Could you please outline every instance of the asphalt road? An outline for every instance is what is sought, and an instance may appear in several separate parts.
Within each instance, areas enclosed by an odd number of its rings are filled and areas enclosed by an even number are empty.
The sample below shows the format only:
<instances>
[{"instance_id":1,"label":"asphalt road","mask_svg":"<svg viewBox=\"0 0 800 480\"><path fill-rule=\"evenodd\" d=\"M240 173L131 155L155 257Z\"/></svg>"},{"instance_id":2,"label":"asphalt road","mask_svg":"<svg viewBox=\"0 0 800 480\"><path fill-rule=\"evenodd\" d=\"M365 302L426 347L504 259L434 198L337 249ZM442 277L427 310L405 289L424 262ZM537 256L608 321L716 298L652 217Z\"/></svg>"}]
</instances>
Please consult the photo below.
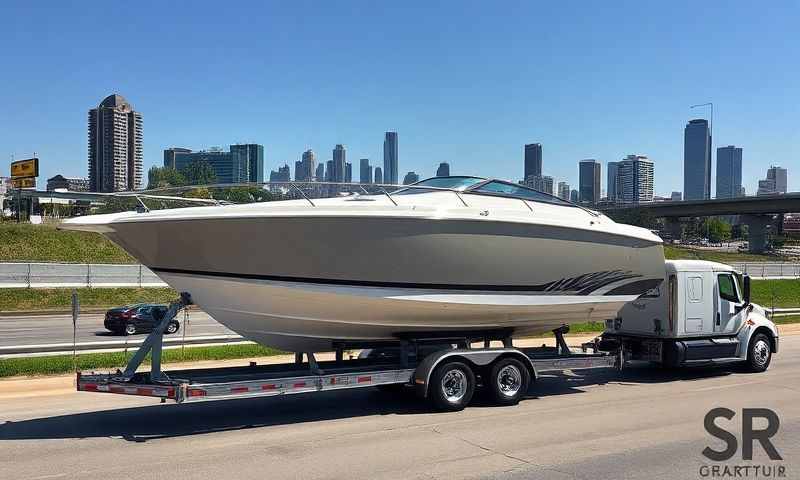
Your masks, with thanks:
<instances>
[{"instance_id":1,"label":"asphalt road","mask_svg":"<svg viewBox=\"0 0 800 480\"><path fill-rule=\"evenodd\" d=\"M76 478L126 479L131 478L303 478L448 478L641 478L656 479L701 478L700 467L715 464L700 454L707 445L719 450L723 444L705 432L702 419L711 408L724 406L737 412L731 425L740 426L742 407L771 408L780 416L780 430L772 439L784 461L771 461L756 443L754 463L785 467L786 479L800 475L800 335L782 337L781 351L766 374L745 374L723 369L671 371L639 366L620 373L609 370L567 372L543 378L531 387L528 399L513 407L493 407L479 403L459 413L432 413L415 398L368 389L277 398L251 399L183 405L157 403L150 399L104 394L68 392L35 392L14 398L0 394L0 478L29 479ZM740 451L732 460L719 465L743 465Z\"/></svg>"},{"instance_id":2,"label":"asphalt road","mask_svg":"<svg viewBox=\"0 0 800 480\"><path fill-rule=\"evenodd\" d=\"M58 315L4 316L0 317L0 346L32 345L49 344L72 342L73 335L71 315ZM77 342L84 342L100 341L126 338L122 336L117 336L104 329L103 324L104 314L81 314L77 326ZM235 333L218 323L204 312L195 310L189 313L188 328L186 332L187 337L196 336L231 334ZM187 328L183 313L179 313L178 318L181 322L181 328ZM138 334L127 338L143 338L146 334ZM182 331L177 335L183 335Z\"/></svg>"}]
</instances>

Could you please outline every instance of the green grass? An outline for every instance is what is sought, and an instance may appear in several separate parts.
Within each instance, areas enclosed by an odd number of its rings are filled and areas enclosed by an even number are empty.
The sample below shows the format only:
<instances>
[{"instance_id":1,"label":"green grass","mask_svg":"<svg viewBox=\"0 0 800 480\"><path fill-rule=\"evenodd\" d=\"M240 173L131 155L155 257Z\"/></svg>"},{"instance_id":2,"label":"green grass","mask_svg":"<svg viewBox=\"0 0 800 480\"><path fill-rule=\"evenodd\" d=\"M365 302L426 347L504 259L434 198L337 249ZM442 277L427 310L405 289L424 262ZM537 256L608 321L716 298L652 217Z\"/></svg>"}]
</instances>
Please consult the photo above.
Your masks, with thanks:
<instances>
[{"instance_id":1,"label":"green grass","mask_svg":"<svg viewBox=\"0 0 800 480\"><path fill-rule=\"evenodd\" d=\"M78 288L77 291L80 304L82 308L94 307L112 307L135 303L151 302L156 303L166 303L177 298L178 294L170 288ZM71 308L71 294L73 290L65 288L41 289L15 288L11 289L0 289L0 312L27 310L63 310Z\"/></svg>"},{"instance_id":2,"label":"green grass","mask_svg":"<svg viewBox=\"0 0 800 480\"><path fill-rule=\"evenodd\" d=\"M5 223L0 223L0 262L25 262L29 261L44 262L87 263L137 263L134 259L121 249L100 234L90 232L68 231L57 230L53 225L40 225Z\"/></svg>"},{"instance_id":3,"label":"green grass","mask_svg":"<svg viewBox=\"0 0 800 480\"><path fill-rule=\"evenodd\" d=\"M689 259L713 261L723 263L752 262L774 262L787 261L787 258L779 255L742 253L736 252L724 252L705 250L673 245L664 245L664 250L665 258L674 260L685 259Z\"/></svg>"},{"instance_id":4,"label":"green grass","mask_svg":"<svg viewBox=\"0 0 800 480\"><path fill-rule=\"evenodd\" d=\"M591 333L602 332L605 328L604 322L585 322L579 323L569 324L569 334L578 333Z\"/></svg>"},{"instance_id":5,"label":"green grass","mask_svg":"<svg viewBox=\"0 0 800 480\"><path fill-rule=\"evenodd\" d=\"M751 280L751 297L752 301L766 308L777 307L800 307L800 280L792 279L788 280Z\"/></svg>"},{"instance_id":6,"label":"green grass","mask_svg":"<svg viewBox=\"0 0 800 480\"><path fill-rule=\"evenodd\" d=\"M234 345L203 347L188 347L184 349L167 349L162 351L162 361L166 363L174 362L236 359L277 355L284 353L278 350L258 345L245 344ZM64 374L74 371L73 360L71 355L0 359L0 377ZM124 367L133 354L135 348L126 353L122 352L82 354L77 355L77 366L80 371L87 371L102 369L106 370ZM144 363L149 364L149 355Z\"/></svg>"},{"instance_id":7,"label":"green grass","mask_svg":"<svg viewBox=\"0 0 800 480\"><path fill-rule=\"evenodd\" d=\"M777 317L772 318L773 322L777 324L783 324L800 323L800 315L791 315L793 316Z\"/></svg>"}]
</instances>

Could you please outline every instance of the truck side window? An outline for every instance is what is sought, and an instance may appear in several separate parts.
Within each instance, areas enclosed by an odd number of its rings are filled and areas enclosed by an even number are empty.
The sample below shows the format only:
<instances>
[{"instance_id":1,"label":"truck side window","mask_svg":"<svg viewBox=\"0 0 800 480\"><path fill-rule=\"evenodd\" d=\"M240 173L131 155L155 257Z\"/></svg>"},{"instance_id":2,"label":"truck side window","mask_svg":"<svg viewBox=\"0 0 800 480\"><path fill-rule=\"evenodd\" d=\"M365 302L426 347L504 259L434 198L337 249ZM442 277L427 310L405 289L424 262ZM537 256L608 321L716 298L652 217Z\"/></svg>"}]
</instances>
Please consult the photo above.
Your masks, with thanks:
<instances>
[{"instance_id":1,"label":"truck side window","mask_svg":"<svg viewBox=\"0 0 800 480\"><path fill-rule=\"evenodd\" d=\"M728 274L719 274L718 277L718 282L720 297L731 302L738 303L739 301L737 293L736 288L732 275Z\"/></svg>"}]
</instances>

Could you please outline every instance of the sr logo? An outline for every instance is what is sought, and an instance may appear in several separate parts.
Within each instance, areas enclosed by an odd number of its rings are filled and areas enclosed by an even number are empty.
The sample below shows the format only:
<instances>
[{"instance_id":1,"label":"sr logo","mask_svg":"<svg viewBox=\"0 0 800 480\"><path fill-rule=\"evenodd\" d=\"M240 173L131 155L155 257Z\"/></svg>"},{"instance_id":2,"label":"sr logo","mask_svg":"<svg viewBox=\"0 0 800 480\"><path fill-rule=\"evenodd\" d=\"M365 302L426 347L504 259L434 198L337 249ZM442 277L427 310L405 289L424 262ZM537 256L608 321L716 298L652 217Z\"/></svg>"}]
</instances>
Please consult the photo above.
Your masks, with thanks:
<instances>
[{"instance_id":1,"label":"sr logo","mask_svg":"<svg viewBox=\"0 0 800 480\"><path fill-rule=\"evenodd\" d=\"M780 423L778 416L773 410L762 408L743 408L742 413L742 460L753 460L753 444L756 439L771 460L783 460L770 439L778 432ZM707 432L725 442L727 446L724 450L718 451L707 446L702 452L704 456L713 461L720 462L730 460L735 454L738 449L738 442L736 436L724 428L715 423L718 418L733 419L735 415L735 411L722 407L712 409L705 417L704 425ZM755 429L752 422L758 418L766 420L766 427L762 429Z\"/></svg>"}]
</instances>

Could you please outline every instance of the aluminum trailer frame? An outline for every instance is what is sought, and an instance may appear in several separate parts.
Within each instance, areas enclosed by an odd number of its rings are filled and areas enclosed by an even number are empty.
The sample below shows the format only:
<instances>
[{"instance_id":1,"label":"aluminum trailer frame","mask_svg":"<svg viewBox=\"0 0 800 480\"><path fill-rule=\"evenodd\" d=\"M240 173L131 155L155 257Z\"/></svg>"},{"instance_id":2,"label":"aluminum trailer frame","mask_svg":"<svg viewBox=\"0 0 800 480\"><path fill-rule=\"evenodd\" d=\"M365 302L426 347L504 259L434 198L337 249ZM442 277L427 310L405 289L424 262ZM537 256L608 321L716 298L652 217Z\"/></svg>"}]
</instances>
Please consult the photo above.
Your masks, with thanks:
<instances>
[{"instance_id":1,"label":"aluminum trailer frame","mask_svg":"<svg viewBox=\"0 0 800 480\"><path fill-rule=\"evenodd\" d=\"M529 380L536 380L541 372L591 368L623 368L626 355L622 349L612 352L600 352L596 343L584 344L581 352L574 352L567 345L563 335L570 329L565 325L553 331L556 338L556 347L513 348L512 330L406 334L399 335L396 342L354 342L337 344L335 360L318 362L312 353L306 353L307 361L303 362L303 353L297 353L293 363L200 369L192 369L163 372L161 366L161 350L163 334L168 324L180 310L191 304L190 294L182 293L179 299L171 303L168 311L128 364L124 371L113 373L77 373L77 390L153 397L183 403L241 398L262 397L389 385L412 385L420 398L430 397L432 376L439 366L460 361L483 379L496 362L514 359L524 366ZM344 350L353 349L370 349L364 358L344 359ZM151 372L136 372L149 351L152 355ZM491 341L503 342L503 347L491 347ZM472 344L483 340L483 348L474 348Z\"/></svg>"}]
</instances>

